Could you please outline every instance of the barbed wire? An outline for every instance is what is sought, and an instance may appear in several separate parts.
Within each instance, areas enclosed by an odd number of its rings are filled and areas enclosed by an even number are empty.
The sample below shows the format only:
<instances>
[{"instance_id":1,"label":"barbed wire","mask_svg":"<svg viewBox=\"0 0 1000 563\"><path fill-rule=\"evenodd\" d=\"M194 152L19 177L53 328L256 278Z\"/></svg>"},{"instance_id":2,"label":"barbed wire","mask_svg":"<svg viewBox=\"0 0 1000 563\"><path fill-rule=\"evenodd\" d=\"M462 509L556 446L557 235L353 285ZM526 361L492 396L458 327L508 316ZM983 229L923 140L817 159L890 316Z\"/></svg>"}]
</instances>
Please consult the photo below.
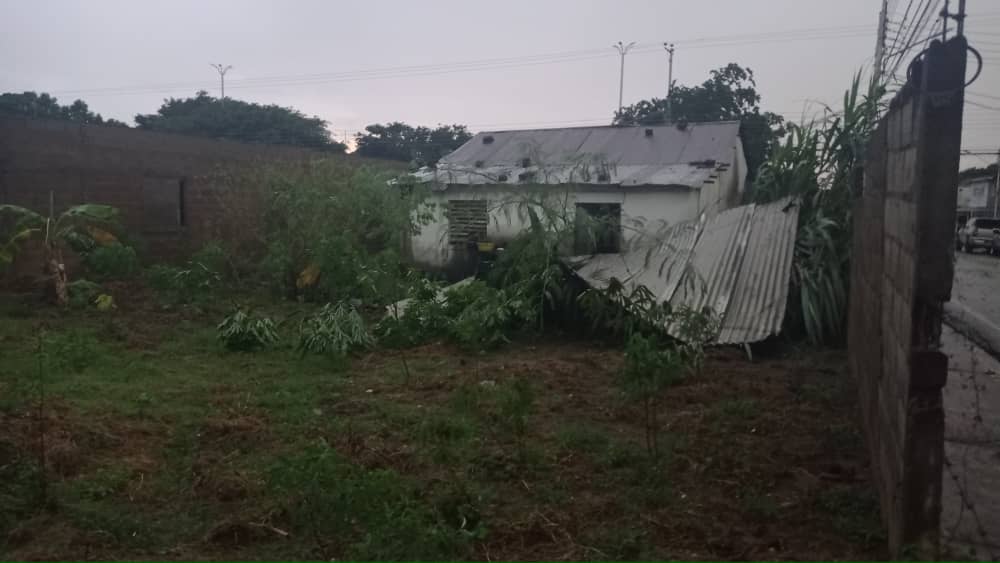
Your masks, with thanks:
<instances>
[{"instance_id":1,"label":"barbed wire","mask_svg":"<svg viewBox=\"0 0 1000 563\"><path fill-rule=\"evenodd\" d=\"M966 555L979 557L977 550L980 546L991 561L1000 561L1000 555L992 549L994 545L1000 545L1000 537L992 539L977 508L977 500L969 485L969 454L973 447L989 446L989 440L978 440L979 429L984 428L982 391L985 387L979 377L988 373L980 368L979 353L987 353L979 344L963 320L952 326L955 337L961 339L962 351L968 358L968 369L955 370L961 381L954 381L954 377L949 377L952 389L972 389L971 404L960 405L961 410L969 409L968 418L972 426L968 438L947 437L947 418L946 423L945 449L949 443L962 448L960 456L955 460L945 451L943 459L944 468L958 495L958 514L947 530L943 530L942 542L952 553L963 544L974 551ZM972 519L972 531L979 540L961 533L967 513ZM954 283L954 299L961 302L966 293L961 283Z\"/></svg>"}]
</instances>

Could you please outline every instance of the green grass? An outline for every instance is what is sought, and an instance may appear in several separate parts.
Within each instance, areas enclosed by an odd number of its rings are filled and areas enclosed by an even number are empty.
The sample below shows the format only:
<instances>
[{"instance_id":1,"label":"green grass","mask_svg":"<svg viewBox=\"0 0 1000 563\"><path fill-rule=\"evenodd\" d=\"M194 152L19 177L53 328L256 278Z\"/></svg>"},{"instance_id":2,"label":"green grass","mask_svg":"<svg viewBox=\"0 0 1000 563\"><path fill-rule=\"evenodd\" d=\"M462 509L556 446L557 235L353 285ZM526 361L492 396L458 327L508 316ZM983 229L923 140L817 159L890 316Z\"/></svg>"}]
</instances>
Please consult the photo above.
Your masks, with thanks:
<instances>
[{"instance_id":1,"label":"green grass","mask_svg":"<svg viewBox=\"0 0 1000 563\"><path fill-rule=\"evenodd\" d=\"M15 415L36 399L43 384L51 412L68 412L83 424L114 421L117 426L148 428L155 436L129 436L127 428L109 428L111 448L79 444L80 467L69 478L53 480L49 495L58 502L58 512L70 526L109 534L117 548L161 546L165 548L201 535L207 522L223 520L227 512L213 499L202 496L195 470L209 451L229 456L221 467L255 467L281 459L285 452L301 448L312 442L307 429L329 427L329 416L316 415L325 400L344 390L344 377L321 358L299 356L286 347L250 354L226 353L217 342L213 322L180 321L175 326L157 327L159 344L140 348L130 347L113 319L102 318L91 312L70 312L44 321L42 378L39 374L37 319L9 317L0 324L4 361L0 391L2 412ZM36 490L33 459L27 456L15 465L1 463L5 483L0 490L5 507L31 506ZM259 428L220 436L210 444L209 427L238 416L256 417L265 423ZM155 469L141 472L112 456L120 450L141 450ZM0 538L27 515L24 510L6 511L0 519ZM146 449L140 443L121 444L127 440L157 440ZM265 494L256 502L264 508L275 501ZM157 498L170 498L170 503L160 503Z\"/></svg>"},{"instance_id":2,"label":"green grass","mask_svg":"<svg viewBox=\"0 0 1000 563\"><path fill-rule=\"evenodd\" d=\"M360 353L341 361L294 351L294 322L282 326L283 342L251 353L225 351L214 329L231 304L99 314L92 310L23 309L0 298L0 352L0 455L0 558L197 559L451 559L569 557L577 559L669 558L671 544L740 524L744 515L792 525L763 498L716 488L756 475L742 473L745 458L762 451L748 432L728 430L758 419L762 403L731 393L723 380L702 404L665 392L659 460L648 459L641 427L616 387L614 366L585 380L547 378L551 369L578 369L558 359L589 353L577 344L555 344L551 354L536 354L537 341L481 355L436 347ZM820 526L868 546L872 541L862 533L871 507L845 493L814 500ZM43 510L36 459L38 426L34 407L44 387L50 452L48 499ZM838 451L848 456L856 444L845 421L829 418ZM310 305L263 304L254 310L278 320ZM696 514L715 494L735 504L726 514ZM806 398L825 406L837 398L818 388ZM664 525L687 529L684 536L663 535ZM41 379L39 375L39 332L44 329ZM406 356L411 378L405 382L400 354ZM679 431L672 424L704 424ZM775 472L786 472L787 462L779 461ZM586 377L594 368L588 367L573 376Z\"/></svg>"},{"instance_id":3,"label":"green grass","mask_svg":"<svg viewBox=\"0 0 1000 563\"><path fill-rule=\"evenodd\" d=\"M572 423L559 429L557 439L560 445L564 449L573 450L583 452L599 452L608 447L609 439L606 433L598 428L591 426L585 422Z\"/></svg>"},{"instance_id":4,"label":"green grass","mask_svg":"<svg viewBox=\"0 0 1000 563\"><path fill-rule=\"evenodd\" d=\"M874 543L884 541L884 536L878 517L878 499L872 491L848 486L840 486L823 491L818 496L816 501L819 508L831 516L834 529L855 541L866 543Z\"/></svg>"}]
</instances>

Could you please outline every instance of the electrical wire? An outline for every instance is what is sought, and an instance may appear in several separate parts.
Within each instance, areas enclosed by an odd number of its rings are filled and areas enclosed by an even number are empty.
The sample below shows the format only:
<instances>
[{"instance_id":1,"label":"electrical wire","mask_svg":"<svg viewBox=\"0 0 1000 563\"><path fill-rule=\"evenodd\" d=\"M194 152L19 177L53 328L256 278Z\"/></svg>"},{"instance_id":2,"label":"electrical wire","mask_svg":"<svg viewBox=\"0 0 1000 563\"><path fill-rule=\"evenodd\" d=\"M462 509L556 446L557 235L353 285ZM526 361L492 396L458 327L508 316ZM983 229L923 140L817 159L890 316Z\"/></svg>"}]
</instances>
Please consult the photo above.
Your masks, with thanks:
<instances>
[{"instance_id":1,"label":"electrical wire","mask_svg":"<svg viewBox=\"0 0 1000 563\"><path fill-rule=\"evenodd\" d=\"M894 78L903 60L905 59L907 52L915 46L926 41L936 36L937 34L932 35L923 41L914 41L915 38L923 35L926 30L927 26L931 21L928 17L930 13L930 8L935 4L935 0L926 0L921 2L914 13L916 16L904 42L901 44L906 46L898 50L898 54L894 56L894 60L890 63L891 69L887 75Z\"/></svg>"},{"instance_id":2,"label":"electrical wire","mask_svg":"<svg viewBox=\"0 0 1000 563\"><path fill-rule=\"evenodd\" d=\"M887 50L891 51L895 50L897 44L904 31L905 27L914 0L909 0L902 18L899 20L895 34L894 32L892 43Z\"/></svg>"},{"instance_id":3,"label":"electrical wire","mask_svg":"<svg viewBox=\"0 0 1000 563\"><path fill-rule=\"evenodd\" d=\"M965 94L968 95L996 100L1000 100L1000 96L990 95L972 91L966 90Z\"/></svg>"},{"instance_id":4,"label":"electrical wire","mask_svg":"<svg viewBox=\"0 0 1000 563\"><path fill-rule=\"evenodd\" d=\"M965 100L965 103L976 107L986 109L986 110L1000 112L1000 107L991 106L983 104L970 100Z\"/></svg>"},{"instance_id":5,"label":"electrical wire","mask_svg":"<svg viewBox=\"0 0 1000 563\"><path fill-rule=\"evenodd\" d=\"M226 86L231 89L243 89L317 84L322 83L414 77L464 72L481 71L592 60L602 58L614 58L615 54L603 49L586 49L539 55L478 60L450 63L367 69L343 72L261 77L227 81ZM673 43L688 49L710 48L780 42L836 39L868 36L873 26L841 26L837 27L788 30L778 32L738 34L734 35L677 40ZM52 95L123 95L163 93L204 87L205 81L136 86L127 86L51 91ZM661 53L661 44L641 44L632 52L638 54Z\"/></svg>"}]
</instances>

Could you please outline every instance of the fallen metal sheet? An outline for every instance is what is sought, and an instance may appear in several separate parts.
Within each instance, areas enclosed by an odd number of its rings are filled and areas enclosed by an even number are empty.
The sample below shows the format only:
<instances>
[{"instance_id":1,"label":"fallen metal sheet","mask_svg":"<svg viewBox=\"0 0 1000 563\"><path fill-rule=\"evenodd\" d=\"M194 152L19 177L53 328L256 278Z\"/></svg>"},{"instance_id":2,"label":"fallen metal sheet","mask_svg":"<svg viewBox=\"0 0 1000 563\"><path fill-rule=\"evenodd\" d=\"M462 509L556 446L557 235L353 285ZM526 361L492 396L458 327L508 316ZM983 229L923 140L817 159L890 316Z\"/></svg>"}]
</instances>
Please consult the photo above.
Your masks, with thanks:
<instances>
[{"instance_id":1,"label":"fallen metal sheet","mask_svg":"<svg viewBox=\"0 0 1000 563\"><path fill-rule=\"evenodd\" d=\"M673 308L688 307L699 311L708 306L721 321L715 344L732 344L757 342L779 332L784 319L798 217L798 208L790 197L765 205L752 204L727 210L711 218L676 225L660 239L662 243L633 246L619 254L605 254L569 259L578 275L592 287L606 288L612 278L616 278L630 289L643 284L663 302L670 302ZM679 337L673 327L667 327L668 332Z\"/></svg>"},{"instance_id":2,"label":"fallen metal sheet","mask_svg":"<svg viewBox=\"0 0 1000 563\"><path fill-rule=\"evenodd\" d=\"M673 308L677 309L685 306L700 311L707 307L715 311L718 316L724 313L729 302L743 256L749 234L750 220L756 207L752 204L727 210L718 214L707 222L692 253L691 262L685 273L687 278L669 300Z\"/></svg>"},{"instance_id":3,"label":"fallen metal sheet","mask_svg":"<svg viewBox=\"0 0 1000 563\"><path fill-rule=\"evenodd\" d=\"M758 205L754 212L750 232L737 283L726 311L717 342L721 344L728 344L760 341L777 333L780 329L785 315L798 221L798 205L792 205L790 197L765 205Z\"/></svg>"},{"instance_id":4,"label":"fallen metal sheet","mask_svg":"<svg viewBox=\"0 0 1000 563\"><path fill-rule=\"evenodd\" d=\"M655 293L661 302L668 301L680 283L689 264L693 248L703 227L703 219L677 224L662 233L647 236L643 241L632 243L628 251L621 253L580 256L570 259L571 264L581 264L576 273L594 287L606 289L612 278L617 278L630 292L641 284Z\"/></svg>"}]
</instances>

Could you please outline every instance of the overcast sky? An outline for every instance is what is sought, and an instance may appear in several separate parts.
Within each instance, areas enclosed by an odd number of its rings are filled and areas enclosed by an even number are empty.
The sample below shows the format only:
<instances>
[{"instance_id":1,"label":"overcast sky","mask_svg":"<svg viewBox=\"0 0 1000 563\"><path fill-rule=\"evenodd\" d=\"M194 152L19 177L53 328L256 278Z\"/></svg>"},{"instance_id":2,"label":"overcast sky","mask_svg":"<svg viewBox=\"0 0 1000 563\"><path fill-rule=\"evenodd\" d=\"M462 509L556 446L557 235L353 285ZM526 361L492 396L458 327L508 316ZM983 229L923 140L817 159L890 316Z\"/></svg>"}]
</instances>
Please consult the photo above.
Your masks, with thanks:
<instances>
[{"instance_id":1,"label":"overcast sky","mask_svg":"<svg viewBox=\"0 0 1000 563\"><path fill-rule=\"evenodd\" d=\"M625 62L625 103L665 94L668 60L661 43L676 42L674 78L686 86L704 81L709 71L732 61L754 69L764 108L795 119L816 109L815 100L835 104L857 70L872 63L879 4L878 0L666 1L591 0L317 1L238 0L222 1L0 0L0 91L52 92L64 104L81 97L98 113L130 122L135 114L154 112L166 96L185 97L202 88L218 96L218 75L209 62L233 65L226 77L229 97L290 106L327 120L335 136L351 135L368 124L398 120L414 124L462 123L475 130L599 124L608 123L618 101L618 55L610 46L618 40L638 43ZM969 0L968 36L988 61L972 91L986 96L968 98L993 109L967 106L965 148L997 150L1000 140L1000 1ZM901 19L909 0L892 1L894 19ZM963 165L982 164L983 160L969 157Z\"/></svg>"}]
</instances>

